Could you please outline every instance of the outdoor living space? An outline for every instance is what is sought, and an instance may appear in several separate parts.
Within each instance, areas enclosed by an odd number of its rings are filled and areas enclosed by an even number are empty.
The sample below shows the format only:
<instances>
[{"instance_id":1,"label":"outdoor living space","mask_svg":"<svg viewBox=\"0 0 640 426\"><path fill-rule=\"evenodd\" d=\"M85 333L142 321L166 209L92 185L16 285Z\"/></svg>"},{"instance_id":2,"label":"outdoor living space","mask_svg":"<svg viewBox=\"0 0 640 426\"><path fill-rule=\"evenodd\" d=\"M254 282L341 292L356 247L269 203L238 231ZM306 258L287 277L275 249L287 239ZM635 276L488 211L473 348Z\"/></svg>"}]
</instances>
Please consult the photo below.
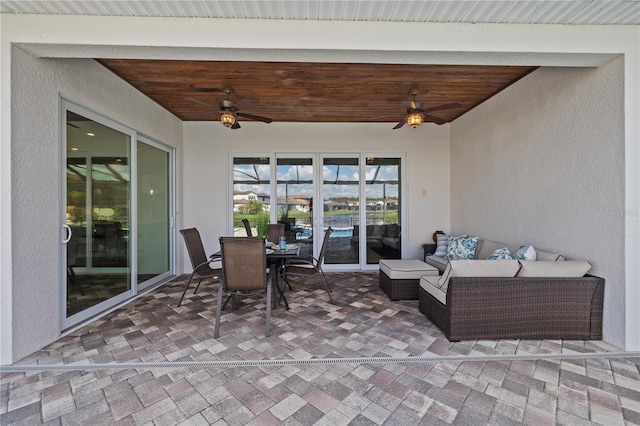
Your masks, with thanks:
<instances>
[{"instance_id":1,"label":"outdoor living space","mask_svg":"<svg viewBox=\"0 0 640 426\"><path fill-rule=\"evenodd\" d=\"M180 309L176 305L188 276L183 276L86 325L16 363L1 376L0 424L58 424L185 425L218 424L241 425L311 424L326 425L346 424L397 425L422 424L599 424L616 425L640 423L640 358L600 341L513 340L449 342L433 324L418 312L417 301L391 301L378 287L378 273L329 273L335 304L330 304L320 280L312 282L292 281L293 289L286 292L291 309L287 312L282 305L272 311L270 338L264 335L264 298L246 298L236 312L228 308L222 315L220 339L213 338L217 284L204 282L196 295L190 289Z\"/></svg>"},{"instance_id":2,"label":"outdoor living space","mask_svg":"<svg viewBox=\"0 0 640 426\"><path fill-rule=\"evenodd\" d=\"M399 424L639 424L640 278L640 123L640 29L633 25L549 25L263 19L51 15L3 13L0 55L2 108L0 238L0 424ZM591 264L590 273L605 280L601 340L489 340L452 342L418 310L418 300L392 301L379 287L379 258L420 261L436 230L538 248ZM332 227L323 269L333 290L331 305L322 281L293 281L285 293L291 309L278 306L271 312L271 336L265 337L265 298L246 299L237 311L216 312L218 284L203 283L196 296L190 288L181 307L176 306L193 267L179 230L197 228L208 256L220 251L220 238L244 233L234 200L242 180L253 180L256 197L270 196L263 210L272 225L292 213L313 238L300 252L319 255L324 234ZM472 101L459 82L426 77L425 68L463 68L473 84L483 88L495 80L495 69L524 68L511 83ZM408 121L411 102L428 108L464 104L447 122L426 120L414 129ZM70 265L68 238L75 219L86 230L84 255ZM238 113L272 117L271 122L234 117L237 125L222 121L227 103L243 106ZM79 303L89 288L72 286L70 266L81 284L92 272L98 303ZM143 81L165 87L155 92L122 77L106 63L127 68ZM120 239L112 246L91 221L112 224ZM362 2L388 15L409 2ZM77 219L69 201L83 205L88 219ZM219 340L213 337L216 313L223 314ZM116 292L107 281L122 272L122 286ZM339 14L338 2L311 2ZM305 72L323 70L324 80L311 80ZM122 190L116 198L106 188L118 185ZM434 110L438 119L455 109ZM410 97L417 80L423 92ZM222 70L214 77L200 67ZM443 99L432 83L446 88ZM166 106L154 95L171 97ZM393 119L374 119L391 111Z\"/></svg>"}]
</instances>

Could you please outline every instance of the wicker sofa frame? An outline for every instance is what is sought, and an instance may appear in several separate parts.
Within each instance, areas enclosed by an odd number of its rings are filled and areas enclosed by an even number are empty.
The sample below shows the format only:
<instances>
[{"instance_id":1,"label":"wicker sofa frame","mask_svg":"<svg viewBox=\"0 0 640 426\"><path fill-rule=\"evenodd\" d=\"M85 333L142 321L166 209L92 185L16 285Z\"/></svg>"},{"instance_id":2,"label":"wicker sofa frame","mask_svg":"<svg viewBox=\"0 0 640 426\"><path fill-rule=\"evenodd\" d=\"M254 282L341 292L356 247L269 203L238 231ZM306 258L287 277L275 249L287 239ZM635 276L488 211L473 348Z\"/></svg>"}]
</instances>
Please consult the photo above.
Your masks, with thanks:
<instances>
[{"instance_id":1,"label":"wicker sofa frame","mask_svg":"<svg viewBox=\"0 0 640 426\"><path fill-rule=\"evenodd\" d=\"M445 306L423 289L419 288L419 310L443 331L448 340L453 341L485 339L551 339L596 340L602 339L602 324L604 289L605 279L587 275L579 278L536 278L516 277L512 278L472 277L452 277L449 282Z\"/></svg>"}]
</instances>

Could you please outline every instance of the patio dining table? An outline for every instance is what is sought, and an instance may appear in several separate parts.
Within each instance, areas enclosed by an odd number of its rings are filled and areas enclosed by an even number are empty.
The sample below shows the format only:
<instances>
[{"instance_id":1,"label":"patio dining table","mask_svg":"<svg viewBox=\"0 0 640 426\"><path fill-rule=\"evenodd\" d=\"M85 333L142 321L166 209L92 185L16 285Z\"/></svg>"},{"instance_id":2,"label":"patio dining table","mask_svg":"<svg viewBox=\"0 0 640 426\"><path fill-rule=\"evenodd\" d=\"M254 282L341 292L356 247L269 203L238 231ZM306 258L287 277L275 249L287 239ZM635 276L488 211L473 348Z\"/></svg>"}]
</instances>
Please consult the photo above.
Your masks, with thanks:
<instances>
[{"instance_id":1,"label":"patio dining table","mask_svg":"<svg viewBox=\"0 0 640 426\"><path fill-rule=\"evenodd\" d=\"M287 244L286 248L282 250L276 245L266 247L266 257L267 261L271 267L269 269L269 280L276 289L282 301L284 302L286 310L289 310L288 302L284 294L284 282L281 283L279 271L284 265L287 260L293 259L299 257L300 251L300 244ZM222 256L220 250L210 256L211 260L219 259ZM277 302L272 301L273 307L277 306Z\"/></svg>"}]
</instances>

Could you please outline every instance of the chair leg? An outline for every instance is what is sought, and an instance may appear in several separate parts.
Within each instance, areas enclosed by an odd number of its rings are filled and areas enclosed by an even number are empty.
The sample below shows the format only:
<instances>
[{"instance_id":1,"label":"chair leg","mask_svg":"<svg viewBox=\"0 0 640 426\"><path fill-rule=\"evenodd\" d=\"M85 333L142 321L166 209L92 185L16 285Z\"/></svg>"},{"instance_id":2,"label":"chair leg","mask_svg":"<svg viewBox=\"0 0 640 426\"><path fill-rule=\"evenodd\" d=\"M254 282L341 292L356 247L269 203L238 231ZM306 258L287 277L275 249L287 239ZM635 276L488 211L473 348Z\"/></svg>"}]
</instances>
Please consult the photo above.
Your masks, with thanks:
<instances>
[{"instance_id":1,"label":"chair leg","mask_svg":"<svg viewBox=\"0 0 640 426\"><path fill-rule=\"evenodd\" d=\"M224 282L220 281L218 289L217 307L216 312L216 321L214 331L214 338L219 338L220 320L222 308L223 288L223 283Z\"/></svg>"},{"instance_id":2,"label":"chair leg","mask_svg":"<svg viewBox=\"0 0 640 426\"><path fill-rule=\"evenodd\" d=\"M226 310L227 305L230 300L231 300L233 296L234 297L233 295L229 295L225 301L222 307L222 310Z\"/></svg>"},{"instance_id":3,"label":"chair leg","mask_svg":"<svg viewBox=\"0 0 640 426\"><path fill-rule=\"evenodd\" d=\"M267 285L267 293L266 314L266 334L265 332L266 337L270 337L270 320L272 301L272 288L274 283L272 282L268 282Z\"/></svg>"},{"instance_id":4,"label":"chair leg","mask_svg":"<svg viewBox=\"0 0 640 426\"><path fill-rule=\"evenodd\" d=\"M202 280L201 278L198 282L194 291L194 294L196 294L199 288L200 284L202 281Z\"/></svg>"},{"instance_id":5,"label":"chair leg","mask_svg":"<svg viewBox=\"0 0 640 426\"><path fill-rule=\"evenodd\" d=\"M178 307L180 307L183 299L193 278L193 274L192 274L185 287L181 297L177 306Z\"/></svg>"},{"instance_id":6,"label":"chair leg","mask_svg":"<svg viewBox=\"0 0 640 426\"><path fill-rule=\"evenodd\" d=\"M329 284L323 271L321 269L320 272L324 281L326 289L330 299L330 301L332 304L334 303L331 295L331 290Z\"/></svg>"}]
</instances>

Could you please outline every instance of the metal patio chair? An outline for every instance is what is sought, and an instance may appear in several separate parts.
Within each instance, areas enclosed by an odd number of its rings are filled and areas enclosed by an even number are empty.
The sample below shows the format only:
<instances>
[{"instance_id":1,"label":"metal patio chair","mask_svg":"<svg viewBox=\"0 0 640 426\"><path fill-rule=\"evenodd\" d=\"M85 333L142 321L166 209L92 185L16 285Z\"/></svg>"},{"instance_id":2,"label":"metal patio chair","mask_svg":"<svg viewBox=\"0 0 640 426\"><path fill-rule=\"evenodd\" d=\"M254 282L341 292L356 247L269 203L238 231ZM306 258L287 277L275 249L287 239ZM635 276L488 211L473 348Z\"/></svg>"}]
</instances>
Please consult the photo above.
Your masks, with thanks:
<instances>
[{"instance_id":1,"label":"metal patio chair","mask_svg":"<svg viewBox=\"0 0 640 426\"><path fill-rule=\"evenodd\" d=\"M272 286L268 284L265 240L261 237L220 237L220 245L222 257L222 265L223 277L218 292L214 338L219 338L220 320L223 307L222 300L225 294L235 299L235 297L259 292L266 291L266 336L270 336L270 320L272 301Z\"/></svg>"},{"instance_id":2,"label":"metal patio chair","mask_svg":"<svg viewBox=\"0 0 640 426\"><path fill-rule=\"evenodd\" d=\"M194 291L196 293L202 280L205 279L221 279L222 275L222 270L220 266L216 268L211 266L212 263L217 266L221 263L219 259L211 260L207 258L199 232L196 228L179 230L184 239L185 243L192 265L193 271L187 283L177 306L180 307L188 288L194 278L198 278L198 283Z\"/></svg>"},{"instance_id":3,"label":"metal patio chair","mask_svg":"<svg viewBox=\"0 0 640 426\"><path fill-rule=\"evenodd\" d=\"M291 288L288 277L292 276L303 277L310 279L317 276L321 276L330 299L331 303L333 303L330 286L322 269L322 265L327 244L330 234L334 231L330 226L325 233L321 249L318 258L316 259L312 256L302 256L299 258L290 260L285 263L283 273L285 283Z\"/></svg>"}]
</instances>

